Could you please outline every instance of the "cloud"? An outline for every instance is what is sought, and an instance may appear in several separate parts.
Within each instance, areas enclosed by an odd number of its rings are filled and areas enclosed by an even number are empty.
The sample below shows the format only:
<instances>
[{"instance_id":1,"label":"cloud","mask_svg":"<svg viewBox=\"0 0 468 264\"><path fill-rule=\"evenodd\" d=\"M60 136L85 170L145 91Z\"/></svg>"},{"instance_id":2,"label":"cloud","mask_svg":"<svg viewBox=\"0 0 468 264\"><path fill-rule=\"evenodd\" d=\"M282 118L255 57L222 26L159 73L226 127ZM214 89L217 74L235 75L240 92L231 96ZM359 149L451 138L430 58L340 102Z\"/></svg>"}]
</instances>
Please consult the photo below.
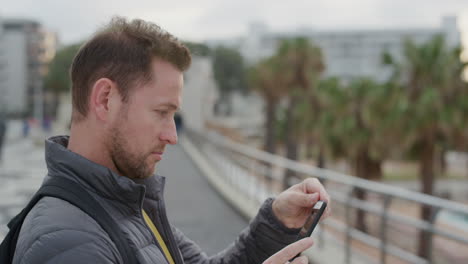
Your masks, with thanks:
<instances>
[{"instance_id":1,"label":"cloud","mask_svg":"<svg viewBox=\"0 0 468 264\"><path fill-rule=\"evenodd\" d=\"M419 27L438 26L441 20L441 16L449 14L458 14L467 9L466 0L356 0L352 1L332 0L301 0L273 1L259 0L255 1L241 0L236 1L222 0L174 1L148 0L121 1L113 0L84 0L80 1L64 0L59 1L53 0L13 0L2 3L0 16L17 16L36 19L52 30L58 31L62 40L66 43L75 42L86 38L101 25L109 20L111 16L116 14L131 17L140 17L157 23L178 37L199 40L207 38L219 38L243 35L247 30L248 24L253 21L263 21L274 31L292 30L298 27L307 27L319 29L343 29L397 27Z\"/></svg>"}]
</instances>

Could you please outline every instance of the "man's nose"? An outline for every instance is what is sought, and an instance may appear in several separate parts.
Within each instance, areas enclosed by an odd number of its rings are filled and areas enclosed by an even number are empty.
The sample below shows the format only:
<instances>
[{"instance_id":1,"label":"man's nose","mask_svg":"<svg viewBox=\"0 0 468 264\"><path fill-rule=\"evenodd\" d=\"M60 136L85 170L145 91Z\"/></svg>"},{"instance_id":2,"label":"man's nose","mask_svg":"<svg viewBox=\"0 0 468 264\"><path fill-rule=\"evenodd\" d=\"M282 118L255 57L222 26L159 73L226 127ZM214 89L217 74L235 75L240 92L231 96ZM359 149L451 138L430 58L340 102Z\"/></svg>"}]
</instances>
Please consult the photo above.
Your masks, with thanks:
<instances>
[{"instance_id":1,"label":"man's nose","mask_svg":"<svg viewBox=\"0 0 468 264\"><path fill-rule=\"evenodd\" d=\"M174 145L177 144L178 139L175 122L173 121L171 122L170 122L162 132L160 136L160 140L168 144Z\"/></svg>"}]
</instances>

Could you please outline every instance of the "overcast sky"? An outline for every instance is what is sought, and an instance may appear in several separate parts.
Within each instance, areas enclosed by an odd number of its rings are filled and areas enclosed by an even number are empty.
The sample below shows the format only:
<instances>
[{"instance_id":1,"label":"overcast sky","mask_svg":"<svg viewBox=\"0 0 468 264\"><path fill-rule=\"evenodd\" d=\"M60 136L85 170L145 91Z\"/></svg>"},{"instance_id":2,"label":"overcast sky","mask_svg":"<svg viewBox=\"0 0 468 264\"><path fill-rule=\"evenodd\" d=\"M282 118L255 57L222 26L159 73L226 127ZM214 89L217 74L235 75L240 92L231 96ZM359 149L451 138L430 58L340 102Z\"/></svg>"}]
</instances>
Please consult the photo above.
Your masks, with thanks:
<instances>
[{"instance_id":1,"label":"overcast sky","mask_svg":"<svg viewBox=\"0 0 468 264\"><path fill-rule=\"evenodd\" d=\"M119 15L131 18L142 18L155 22L181 39L192 40L215 39L245 35L249 22L261 21L268 25L272 31L284 31L293 30L299 27L306 27L318 29L344 29L437 27L444 15L457 15L463 30L468 32L468 0L303 0L271 1L257 0L200 0L194 1L124 0L5 0L0 5L0 17L17 17L35 19L59 34L61 42L67 44L84 39L113 15Z\"/></svg>"}]
</instances>

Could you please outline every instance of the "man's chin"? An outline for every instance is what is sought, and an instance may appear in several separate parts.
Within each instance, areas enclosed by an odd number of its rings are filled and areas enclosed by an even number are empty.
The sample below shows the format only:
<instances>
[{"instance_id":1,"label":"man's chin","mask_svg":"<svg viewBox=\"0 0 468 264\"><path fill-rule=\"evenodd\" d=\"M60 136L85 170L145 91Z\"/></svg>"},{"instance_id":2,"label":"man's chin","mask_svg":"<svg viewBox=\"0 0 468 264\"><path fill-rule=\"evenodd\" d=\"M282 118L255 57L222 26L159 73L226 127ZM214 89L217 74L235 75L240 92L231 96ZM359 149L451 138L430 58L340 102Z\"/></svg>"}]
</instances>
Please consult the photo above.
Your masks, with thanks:
<instances>
[{"instance_id":1,"label":"man's chin","mask_svg":"<svg viewBox=\"0 0 468 264\"><path fill-rule=\"evenodd\" d=\"M137 175L127 176L127 177L133 180L140 180L138 179L142 180L147 179L155 175L156 174L152 173L150 174L141 175L135 176Z\"/></svg>"},{"instance_id":2,"label":"man's chin","mask_svg":"<svg viewBox=\"0 0 468 264\"><path fill-rule=\"evenodd\" d=\"M151 177L155 175L155 166L153 166L152 169L149 169L144 172L143 172L136 174L127 174L127 177L131 179L146 179Z\"/></svg>"},{"instance_id":3,"label":"man's chin","mask_svg":"<svg viewBox=\"0 0 468 264\"><path fill-rule=\"evenodd\" d=\"M137 179L146 179L151 177L155 175L156 168L156 164L158 163L154 163L150 165L149 165L143 174L142 172L141 174L136 176Z\"/></svg>"},{"instance_id":4,"label":"man's chin","mask_svg":"<svg viewBox=\"0 0 468 264\"><path fill-rule=\"evenodd\" d=\"M154 176L156 172L156 163L149 172L142 176L144 177L141 178L146 179Z\"/></svg>"}]
</instances>

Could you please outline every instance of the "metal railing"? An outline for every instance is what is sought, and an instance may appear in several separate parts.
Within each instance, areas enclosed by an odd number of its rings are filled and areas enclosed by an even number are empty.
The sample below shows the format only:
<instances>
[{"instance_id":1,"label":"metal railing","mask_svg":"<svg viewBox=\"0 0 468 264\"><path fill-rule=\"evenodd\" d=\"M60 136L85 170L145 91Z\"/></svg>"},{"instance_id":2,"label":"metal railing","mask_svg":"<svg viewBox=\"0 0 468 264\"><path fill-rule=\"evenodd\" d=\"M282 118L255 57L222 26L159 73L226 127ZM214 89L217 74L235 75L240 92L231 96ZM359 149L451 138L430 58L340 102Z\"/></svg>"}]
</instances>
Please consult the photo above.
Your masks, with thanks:
<instances>
[{"instance_id":1,"label":"metal railing","mask_svg":"<svg viewBox=\"0 0 468 264\"><path fill-rule=\"evenodd\" d=\"M353 263L353 256L359 254L376 263L468 263L468 206L463 204L376 182L370 181L297 162L231 141L212 132L203 134L192 131L187 132L189 138L231 186L244 194L254 203L260 204L268 197L274 196L282 190L282 178L286 169L295 172L298 182L307 177L316 177L325 185L332 198L333 216L323 222L319 234L319 246L324 243L322 230L326 230L326 236L342 242L345 263ZM416 252L421 230L427 233L429 255L421 258ZM357 229L355 221L357 210L365 211L368 229L365 233ZM430 221L419 220L419 212L421 206L433 208ZM364 190L367 194L367 200L356 199L354 194L358 190ZM457 227L452 220L458 218L466 220L466 227Z\"/></svg>"}]
</instances>

